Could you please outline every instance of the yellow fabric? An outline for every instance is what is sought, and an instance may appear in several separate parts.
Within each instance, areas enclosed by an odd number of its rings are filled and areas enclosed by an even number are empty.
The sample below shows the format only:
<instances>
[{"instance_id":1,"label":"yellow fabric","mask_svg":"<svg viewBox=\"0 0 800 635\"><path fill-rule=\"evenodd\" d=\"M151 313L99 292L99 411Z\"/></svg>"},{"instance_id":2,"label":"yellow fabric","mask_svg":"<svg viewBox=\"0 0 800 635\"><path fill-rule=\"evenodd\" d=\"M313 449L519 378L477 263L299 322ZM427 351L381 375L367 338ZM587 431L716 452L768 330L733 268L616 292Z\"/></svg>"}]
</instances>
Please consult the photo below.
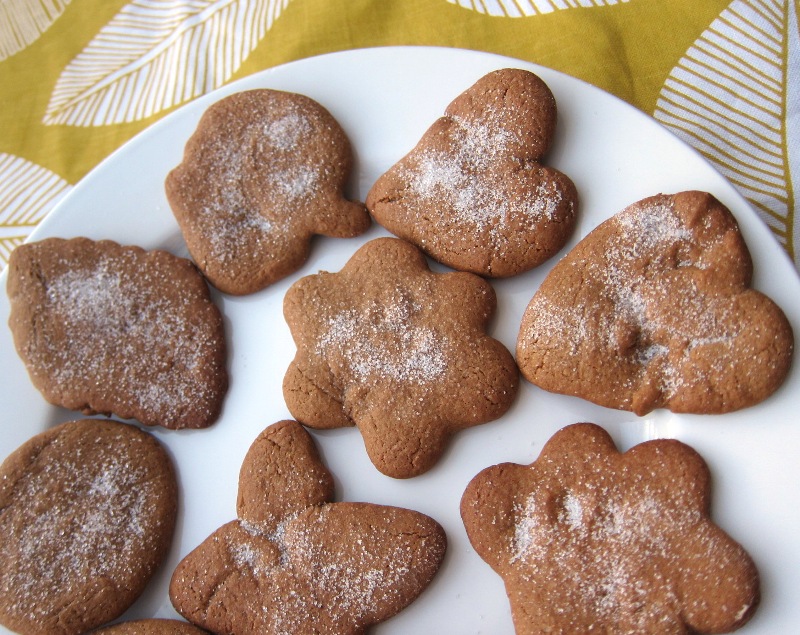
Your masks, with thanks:
<instances>
[{"instance_id":1,"label":"yellow fabric","mask_svg":"<svg viewBox=\"0 0 800 635\"><path fill-rule=\"evenodd\" d=\"M389 45L435 45L490 51L545 65L585 80L616 95L659 119L695 146L739 186L796 261L795 222L797 171L797 128L798 56L797 0L196 0L191 3L177 0L0 0L0 264L62 196L102 159L146 127L200 93L277 64L338 50ZM213 56L202 73L189 63L176 63L172 76L157 64L175 53L200 51L204 41L214 50L232 50L241 58L225 66ZM126 111L124 105L142 106L163 85L198 87L140 112ZM86 115L95 98L129 88L103 120L100 111ZM109 51L120 52L134 23L140 36L125 60L110 57ZM251 26L252 39L237 37L235 11ZM746 131L757 121L769 119L769 130ZM721 113L721 124L702 107L708 104ZM744 94L741 102L730 95Z\"/></svg>"}]
</instances>

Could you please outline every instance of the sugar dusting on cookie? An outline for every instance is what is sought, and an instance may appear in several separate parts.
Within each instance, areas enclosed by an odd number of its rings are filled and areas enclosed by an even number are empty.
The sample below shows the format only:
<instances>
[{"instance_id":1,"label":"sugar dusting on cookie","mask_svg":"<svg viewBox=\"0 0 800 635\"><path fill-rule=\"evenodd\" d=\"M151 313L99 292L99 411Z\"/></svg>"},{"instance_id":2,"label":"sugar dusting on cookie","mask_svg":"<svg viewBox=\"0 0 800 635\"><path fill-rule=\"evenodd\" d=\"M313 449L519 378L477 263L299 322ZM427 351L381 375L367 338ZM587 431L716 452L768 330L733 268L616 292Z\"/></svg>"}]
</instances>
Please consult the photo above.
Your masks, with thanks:
<instances>
[{"instance_id":1,"label":"sugar dusting on cookie","mask_svg":"<svg viewBox=\"0 0 800 635\"><path fill-rule=\"evenodd\" d=\"M448 212L442 214L436 224L443 228L455 224L470 231L490 229L497 239L511 222L522 222L527 227L533 227L542 220L553 221L562 203L561 192L546 182L539 183L520 200L508 198L508 183L503 182L504 175L496 178L489 175L494 163L502 158L512 143L519 143L515 134L496 122L492 124L478 123L459 118L453 118L453 146L447 150L427 149L419 154L416 165L407 167L404 178L409 182L411 192L424 201L445 205ZM514 169L520 177L529 168L520 162ZM407 202L413 204L413 198Z\"/></svg>"},{"instance_id":2,"label":"sugar dusting on cookie","mask_svg":"<svg viewBox=\"0 0 800 635\"><path fill-rule=\"evenodd\" d=\"M148 273L137 268L136 259L128 257L127 264L102 259L91 269L70 269L50 278L47 288L49 309L70 335L66 345L56 350L49 348L40 352L34 363L53 376L57 383L65 386L78 380L102 385L105 377L115 377L108 389L134 394L141 407L153 413L152 417L168 419L172 414L202 400L208 388L198 377L199 368L209 356L209 348L214 345L203 325L183 314L184 308L159 297L148 284Z\"/></svg>"},{"instance_id":3,"label":"sugar dusting on cookie","mask_svg":"<svg viewBox=\"0 0 800 635\"><path fill-rule=\"evenodd\" d=\"M421 311L421 306L401 295L395 302L383 305L373 301L361 309L349 308L334 314L328 318L316 347L318 354L329 358L334 356L345 364L359 381L372 380L385 380L422 385L436 380L444 375L447 369L447 340L432 327L416 324L414 316Z\"/></svg>"}]
</instances>

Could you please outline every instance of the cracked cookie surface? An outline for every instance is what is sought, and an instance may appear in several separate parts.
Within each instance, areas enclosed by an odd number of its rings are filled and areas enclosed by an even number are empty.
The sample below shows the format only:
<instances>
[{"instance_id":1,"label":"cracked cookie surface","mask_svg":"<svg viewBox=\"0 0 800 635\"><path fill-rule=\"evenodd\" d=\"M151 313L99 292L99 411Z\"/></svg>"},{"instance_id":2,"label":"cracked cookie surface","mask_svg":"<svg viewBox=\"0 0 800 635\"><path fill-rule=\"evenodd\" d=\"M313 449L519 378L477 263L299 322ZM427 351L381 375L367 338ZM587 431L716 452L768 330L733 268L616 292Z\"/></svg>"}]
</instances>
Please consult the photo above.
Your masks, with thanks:
<instances>
[{"instance_id":1,"label":"cracked cookie surface","mask_svg":"<svg viewBox=\"0 0 800 635\"><path fill-rule=\"evenodd\" d=\"M448 440L456 431L498 418L510 407L518 387L518 371L509 350L487 334L487 325L495 310L496 297L489 283L475 275L463 272L435 273L428 268L424 255L411 244L395 238L373 239L356 252L340 272L311 275L296 282L285 295L284 312L298 350L284 378L284 393L290 412L300 422L313 428L331 428L356 425L362 434L369 457L381 472L397 478L413 477L431 468L445 449Z\"/></svg>"},{"instance_id":2,"label":"cracked cookie surface","mask_svg":"<svg viewBox=\"0 0 800 635\"><path fill-rule=\"evenodd\" d=\"M428 516L409 509L366 503L333 502L333 480L322 463L309 433L295 421L282 421L267 428L253 443L244 460L240 474L236 519L221 527L182 560L174 572L169 593L175 608L188 620L215 633L244 634L250 633L355 635L403 610L427 587L438 570L446 549L446 538L441 526Z\"/></svg>"},{"instance_id":3,"label":"cracked cookie surface","mask_svg":"<svg viewBox=\"0 0 800 635\"><path fill-rule=\"evenodd\" d=\"M518 69L500 69L481 78L447 107L444 115L429 128L415 147L377 180L366 197L366 206L375 219L392 233L417 245L430 257L453 268L492 277L509 277L533 268L554 255L567 241L575 224L578 196L574 184L567 176L542 162L554 139L557 115L556 101L548 86L536 74Z\"/></svg>"}]
</instances>

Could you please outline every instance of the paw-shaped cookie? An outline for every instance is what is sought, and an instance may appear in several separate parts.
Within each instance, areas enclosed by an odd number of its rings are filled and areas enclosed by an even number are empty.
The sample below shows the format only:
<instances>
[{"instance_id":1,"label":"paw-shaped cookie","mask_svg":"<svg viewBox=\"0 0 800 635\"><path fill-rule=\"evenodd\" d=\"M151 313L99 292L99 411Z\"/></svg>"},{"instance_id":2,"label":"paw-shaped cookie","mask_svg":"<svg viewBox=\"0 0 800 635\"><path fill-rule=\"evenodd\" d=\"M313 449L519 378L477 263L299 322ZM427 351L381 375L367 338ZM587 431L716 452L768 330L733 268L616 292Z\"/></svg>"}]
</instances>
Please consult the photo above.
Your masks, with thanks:
<instances>
[{"instance_id":1,"label":"paw-shaped cookie","mask_svg":"<svg viewBox=\"0 0 800 635\"><path fill-rule=\"evenodd\" d=\"M371 219L362 204L346 200L343 192L352 166L350 142L334 117L318 103L304 95L264 89L234 93L209 107L186 145L182 163L169 174L165 183L167 197L192 257L212 284L226 293L241 295L254 292L297 270L307 259L313 234L351 238L367 230Z\"/></svg>"},{"instance_id":2,"label":"paw-shaped cookie","mask_svg":"<svg viewBox=\"0 0 800 635\"><path fill-rule=\"evenodd\" d=\"M366 197L367 207L376 220L394 234L413 243L436 260L457 269L493 277L506 277L531 269L554 255L567 242L576 221L577 192L569 177L541 163L553 140L557 116L556 101L548 86L534 73L517 69L501 69L484 76L452 102L411 151L377 180Z\"/></svg>"},{"instance_id":3,"label":"paw-shaped cookie","mask_svg":"<svg viewBox=\"0 0 800 635\"><path fill-rule=\"evenodd\" d=\"M27 368L32 382L50 403L88 414L104 413L174 429L207 427L217 420L228 385L222 315L212 300L205 280L190 261L159 250L149 251L108 241L92 241L83 237L67 240L53 238L19 246L10 256L7 287L11 308L9 323L17 350Z\"/></svg>"},{"instance_id":4,"label":"paw-shaped cookie","mask_svg":"<svg viewBox=\"0 0 800 635\"><path fill-rule=\"evenodd\" d=\"M251 446L241 468L236 520L224 525L181 561L171 579L170 596L177 611L194 624L216 633L304 635L310 633L345 635L363 633L368 626L384 621L406 607L427 587L441 564L447 545L443 530L432 518L408 509L363 503L330 502L333 490L332 477L321 462L309 434L295 421L282 421L266 429Z\"/></svg>"},{"instance_id":5,"label":"paw-shaped cookie","mask_svg":"<svg viewBox=\"0 0 800 635\"><path fill-rule=\"evenodd\" d=\"M82 635L121 616L138 598L169 553L177 513L178 485L169 455L154 437L132 425L104 420L88 419L67 422L38 434L15 450L0 466L0 624L22 635Z\"/></svg>"},{"instance_id":6,"label":"paw-shaped cookie","mask_svg":"<svg viewBox=\"0 0 800 635\"><path fill-rule=\"evenodd\" d=\"M298 349L284 379L284 395L291 414L301 423L318 429L356 425L360 429L371 461L382 473L399 478L415 476L431 468L442 453L449 438L455 431L499 418L510 406L518 388L518 371L509 350L486 333L487 324L495 309L496 299L492 287L480 277L464 272L432 273L423 254L411 244L391 237L371 241L358 250L339 273L324 272L303 278L291 286L284 299L284 313Z\"/></svg>"},{"instance_id":7,"label":"paw-shaped cookie","mask_svg":"<svg viewBox=\"0 0 800 635\"><path fill-rule=\"evenodd\" d=\"M661 406L675 412L722 413L756 404L778 389L788 372L793 354L793 331L782 311L766 296L750 288L752 263L736 221L725 207L706 192L685 192L673 195L658 195L635 203L597 227L553 268L533 297L523 316L517 344L517 362L525 378L548 391L578 396L601 405L643 414Z\"/></svg>"},{"instance_id":8,"label":"paw-shaped cookie","mask_svg":"<svg viewBox=\"0 0 800 635\"><path fill-rule=\"evenodd\" d=\"M736 629L751 617L759 600L758 573L745 550L710 520L709 472L704 461L694 450L675 440L648 441L620 454L608 434L595 424L578 424L562 429L546 443L538 459L531 465L503 464L488 468L472 479L461 500L461 512L468 536L477 553L504 579L517 635L585 633L594 630L605 633L720 633Z\"/></svg>"}]
</instances>

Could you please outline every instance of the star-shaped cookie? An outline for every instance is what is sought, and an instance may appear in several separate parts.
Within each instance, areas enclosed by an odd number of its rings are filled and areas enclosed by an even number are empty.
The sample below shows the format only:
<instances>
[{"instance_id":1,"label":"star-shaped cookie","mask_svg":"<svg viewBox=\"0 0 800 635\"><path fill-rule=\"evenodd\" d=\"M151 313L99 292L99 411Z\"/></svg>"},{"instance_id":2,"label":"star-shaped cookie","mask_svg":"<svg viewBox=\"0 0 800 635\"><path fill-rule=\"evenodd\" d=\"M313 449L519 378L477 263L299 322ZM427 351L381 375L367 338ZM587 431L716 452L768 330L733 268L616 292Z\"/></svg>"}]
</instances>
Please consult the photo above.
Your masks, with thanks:
<instances>
[{"instance_id":1,"label":"star-shaped cookie","mask_svg":"<svg viewBox=\"0 0 800 635\"><path fill-rule=\"evenodd\" d=\"M455 99L425 133L416 146L377 180L366 197L366 205L376 220L394 234L415 244L432 258L453 268L492 277L510 277L539 265L559 251L572 233L576 216L578 195L569 177L542 162L555 137L557 110L555 98L544 80L526 70L507 68L488 73Z\"/></svg>"},{"instance_id":2,"label":"star-shaped cookie","mask_svg":"<svg viewBox=\"0 0 800 635\"><path fill-rule=\"evenodd\" d=\"M553 268L534 295L523 316L517 344L517 361L524 378L549 391L577 396L608 407L632 411L640 415L661 407L677 412L722 413L754 405L774 392L786 378L793 355L793 333L787 318L773 301L751 287L752 261L737 224L729 210L707 192L690 191L671 195L659 195L638 201L595 228Z\"/></svg>"},{"instance_id":3,"label":"star-shaped cookie","mask_svg":"<svg viewBox=\"0 0 800 635\"><path fill-rule=\"evenodd\" d=\"M282 421L267 428L253 443L241 467L236 519L220 528L180 562L169 585L172 604L189 621L212 632L242 635L253 633L292 635L318 634L355 635L403 610L428 586L443 560L447 541L441 526L428 516L409 509L364 503L332 502L333 480L319 457L309 433L295 421Z\"/></svg>"},{"instance_id":4,"label":"star-shaped cookie","mask_svg":"<svg viewBox=\"0 0 800 635\"><path fill-rule=\"evenodd\" d=\"M487 325L495 309L496 299L492 286L478 276L463 272L433 273L428 267L424 255L411 244L393 237L369 241L355 253L340 272L311 275L296 282L285 295L284 313L298 349L284 379L284 395L291 414L301 423L318 429L357 425L361 431L369 458L382 473L399 478L411 477L430 469L441 455L450 436L459 430L498 418L510 407L518 387L518 372L512 356L502 343L487 335Z\"/></svg>"},{"instance_id":5,"label":"star-shaped cookie","mask_svg":"<svg viewBox=\"0 0 800 635\"><path fill-rule=\"evenodd\" d=\"M607 432L593 424L576 424L560 430L545 445L538 459L529 465L503 464L485 469L470 482L461 500L461 515L474 550L504 579L517 635L572 633L723 633L738 628L751 617L759 601L759 581L755 566L746 551L710 520L709 472L703 459L687 445L675 440L650 440L620 454Z\"/></svg>"},{"instance_id":6,"label":"star-shaped cookie","mask_svg":"<svg viewBox=\"0 0 800 635\"><path fill-rule=\"evenodd\" d=\"M233 94L208 107L186 145L182 163L168 174L165 185L168 201L179 224L190 254L211 283L225 293L240 295L255 292L297 270L307 259L313 234L349 238L366 231L371 221L363 205L346 199L344 193L352 164L351 145L340 125L322 105L304 95L267 89L257 89Z\"/></svg>"}]
</instances>

